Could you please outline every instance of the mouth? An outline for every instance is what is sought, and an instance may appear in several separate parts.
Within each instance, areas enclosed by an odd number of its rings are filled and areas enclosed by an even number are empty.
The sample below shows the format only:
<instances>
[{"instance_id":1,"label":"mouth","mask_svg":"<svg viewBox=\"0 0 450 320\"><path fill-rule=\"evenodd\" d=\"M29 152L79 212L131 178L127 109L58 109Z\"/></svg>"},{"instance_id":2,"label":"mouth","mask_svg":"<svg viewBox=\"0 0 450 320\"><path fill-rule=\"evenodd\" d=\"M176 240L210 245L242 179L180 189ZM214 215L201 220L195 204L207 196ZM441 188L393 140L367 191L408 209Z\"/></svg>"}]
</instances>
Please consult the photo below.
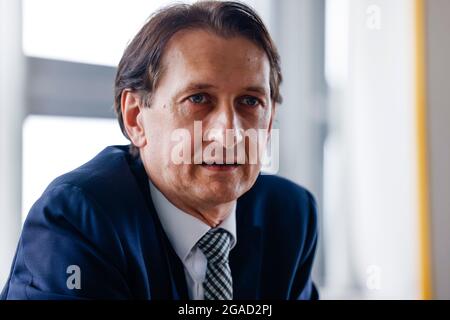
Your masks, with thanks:
<instances>
[{"instance_id":1,"label":"mouth","mask_svg":"<svg viewBox=\"0 0 450 320\"><path fill-rule=\"evenodd\" d=\"M236 163L227 164L223 164L209 163L204 162L200 165L204 168L213 171L225 172L232 171L236 169L241 165Z\"/></svg>"}]
</instances>

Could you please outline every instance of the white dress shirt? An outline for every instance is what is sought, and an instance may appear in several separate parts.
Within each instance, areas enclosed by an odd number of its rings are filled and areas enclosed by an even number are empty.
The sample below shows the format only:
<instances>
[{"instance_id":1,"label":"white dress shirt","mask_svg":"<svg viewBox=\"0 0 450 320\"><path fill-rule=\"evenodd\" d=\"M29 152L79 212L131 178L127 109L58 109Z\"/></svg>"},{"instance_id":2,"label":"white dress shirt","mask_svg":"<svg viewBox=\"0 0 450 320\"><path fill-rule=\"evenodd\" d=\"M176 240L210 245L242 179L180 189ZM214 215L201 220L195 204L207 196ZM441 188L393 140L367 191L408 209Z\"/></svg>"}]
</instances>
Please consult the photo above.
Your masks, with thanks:
<instances>
[{"instance_id":1,"label":"white dress shirt","mask_svg":"<svg viewBox=\"0 0 450 320\"><path fill-rule=\"evenodd\" d=\"M150 190L153 203L164 230L171 244L184 266L186 281L190 299L197 300L203 300L204 296L203 286L203 282L205 278L207 266L207 260L205 256L199 248L195 245L201 237L211 229L211 227L199 219L181 210L172 204L156 187L149 179ZM236 245L236 218L235 213L236 205L235 201L232 211L216 228L221 228L229 232L232 236L231 245L231 249Z\"/></svg>"}]
</instances>

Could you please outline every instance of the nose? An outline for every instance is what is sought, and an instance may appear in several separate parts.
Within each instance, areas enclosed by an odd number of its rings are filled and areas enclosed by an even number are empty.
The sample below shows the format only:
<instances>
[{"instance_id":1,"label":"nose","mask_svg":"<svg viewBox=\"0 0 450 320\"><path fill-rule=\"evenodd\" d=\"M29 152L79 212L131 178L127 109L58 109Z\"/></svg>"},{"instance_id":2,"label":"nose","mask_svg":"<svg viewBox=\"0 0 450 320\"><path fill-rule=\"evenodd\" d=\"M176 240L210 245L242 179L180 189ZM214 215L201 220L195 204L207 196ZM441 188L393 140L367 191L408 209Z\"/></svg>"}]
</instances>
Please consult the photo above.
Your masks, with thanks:
<instances>
[{"instance_id":1,"label":"nose","mask_svg":"<svg viewBox=\"0 0 450 320\"><path fill-rule=\"evenodd\" d=\"M237 115L232 105L228 104L222 104L215 109L211 115L209 121L207 130L205 131L204 140L207 141L215 141L221 144L221 146L227 149L233 148L240 143L243 139L243 131L240 120Z\"/></svg>"}]
</instances>

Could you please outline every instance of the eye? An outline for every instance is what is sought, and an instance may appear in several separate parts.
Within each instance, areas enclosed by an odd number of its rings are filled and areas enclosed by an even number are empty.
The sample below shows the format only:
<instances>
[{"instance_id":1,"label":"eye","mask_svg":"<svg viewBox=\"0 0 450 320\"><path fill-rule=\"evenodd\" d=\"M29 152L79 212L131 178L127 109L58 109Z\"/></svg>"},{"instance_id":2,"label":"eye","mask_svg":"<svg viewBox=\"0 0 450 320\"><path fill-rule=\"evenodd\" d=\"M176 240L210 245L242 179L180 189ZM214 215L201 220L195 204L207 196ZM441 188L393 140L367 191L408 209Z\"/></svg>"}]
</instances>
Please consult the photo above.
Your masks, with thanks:
<instances>
[{"instance_id":1,"label":"eye","mask_svg":"<svg viewBox=\"0 0 450 320\"><path fill-rule=\"evenodd\" d=\"M241 99L241 103L242 103L249 106L253 106L262 105L261 101L258 98L250 96L246 96Z\"/></svg>"},{"instance_id":2,"label":"eye","mask_svg":"<svg viewBox=\"0 0 450 320\"><path fill-rule=\"evenodd\" d=\"M195 104L203 104L208 102L208 100L205 94L194 94L188 98L190 102L194 103Z\"/></svg>"}]
</instances>

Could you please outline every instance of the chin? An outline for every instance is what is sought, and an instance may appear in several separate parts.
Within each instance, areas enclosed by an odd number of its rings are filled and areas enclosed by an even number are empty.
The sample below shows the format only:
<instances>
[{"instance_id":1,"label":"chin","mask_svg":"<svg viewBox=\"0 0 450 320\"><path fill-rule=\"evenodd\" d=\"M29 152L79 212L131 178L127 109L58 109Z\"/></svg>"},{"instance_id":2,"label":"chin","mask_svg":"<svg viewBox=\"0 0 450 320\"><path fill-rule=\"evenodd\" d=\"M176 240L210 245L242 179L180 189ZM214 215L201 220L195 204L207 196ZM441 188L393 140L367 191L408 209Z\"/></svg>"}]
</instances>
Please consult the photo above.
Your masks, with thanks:
<instances>
[{"instance_id":1,"label":"chin","mask_svg":"<svg viewBox=\"0 0 450 320\"><path fill-rule=\"evenodd\" d=\"M226 203L231 202L237 199L242 193L238 192L239 188L232 188L231 189L229 185L228 186L224 186L220 187L216 186L215 188L209 188L203 193L202 197L205 201L209 202L218 203Z\"/></svg>"}]
</instances>

